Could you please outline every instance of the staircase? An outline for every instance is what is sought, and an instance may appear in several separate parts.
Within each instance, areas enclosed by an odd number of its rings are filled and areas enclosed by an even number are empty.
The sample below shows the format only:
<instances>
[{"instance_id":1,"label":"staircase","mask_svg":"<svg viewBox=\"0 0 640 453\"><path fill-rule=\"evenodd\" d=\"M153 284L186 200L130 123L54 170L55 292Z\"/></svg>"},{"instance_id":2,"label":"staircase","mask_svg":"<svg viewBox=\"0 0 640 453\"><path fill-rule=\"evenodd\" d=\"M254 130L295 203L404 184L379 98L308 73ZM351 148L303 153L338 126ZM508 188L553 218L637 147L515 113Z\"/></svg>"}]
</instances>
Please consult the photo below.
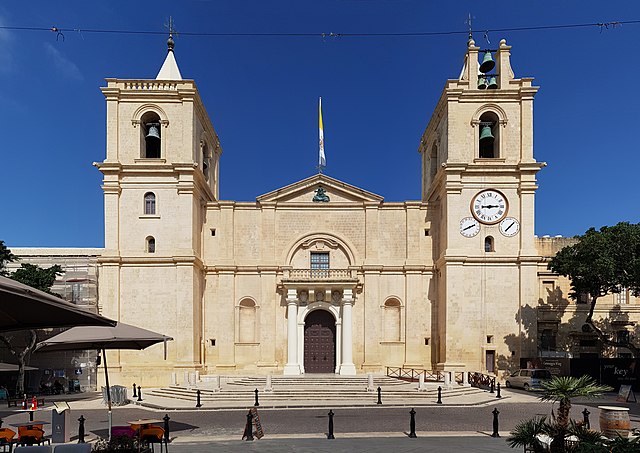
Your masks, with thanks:
<instances>
[{"instance_id":1,"label":"staircase","mask_svg":"<svg viewBox=\"0 0 640 453\"><path fill-rule=\"evenodd\" d=\"M169 407L195 407L197 390L201 391L201 403L203 408L244 408L253 406L255 401L255 389L258 389L260 407L274 408L375 406L377 402L377 391L367 391L368 379L366 375L358 376L346 376L309 374L301 376L272 376L271 383L272 391L265 391L266 376L222 377L220 389L216 389L213 381L207 381L207 375L197 386L172 386L148 391L146 395L156 402L149 401L147 405ZM432 405L436 403L439 383L428 383L425 391L417 391L417 384L385 376L374 376L373 383L374 389L381 388L381 399L384 405L415 406ZM451 404L455 399L460 405L477 404L493 400L494 396L475 388L455 385L448 389L442 389L442 399Z\"/></svg>"}]
</instances>

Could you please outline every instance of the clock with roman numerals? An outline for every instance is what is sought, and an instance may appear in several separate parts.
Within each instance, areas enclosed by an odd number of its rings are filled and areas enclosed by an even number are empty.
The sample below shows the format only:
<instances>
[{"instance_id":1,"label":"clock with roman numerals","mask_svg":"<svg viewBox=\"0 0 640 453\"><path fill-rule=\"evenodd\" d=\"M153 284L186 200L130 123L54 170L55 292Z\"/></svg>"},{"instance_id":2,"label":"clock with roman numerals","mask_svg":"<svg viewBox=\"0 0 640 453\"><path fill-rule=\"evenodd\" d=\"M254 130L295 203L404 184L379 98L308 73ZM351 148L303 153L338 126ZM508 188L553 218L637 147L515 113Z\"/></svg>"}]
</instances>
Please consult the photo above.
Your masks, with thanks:
<instances>
[{"instance_id":1,"label":"clock with roman numerals","mask_svg":"<svg viewBox=\"0 0 640 453\"><path fill-rule=\"evenodd\" d=\"M475 219L484 224L495 224L500 222L506 217L508 210L508 202L505 196L500 192L494 189L487 189L480 192L473 197L471 204L471 212Z\"/></svg>"}]
</instances>

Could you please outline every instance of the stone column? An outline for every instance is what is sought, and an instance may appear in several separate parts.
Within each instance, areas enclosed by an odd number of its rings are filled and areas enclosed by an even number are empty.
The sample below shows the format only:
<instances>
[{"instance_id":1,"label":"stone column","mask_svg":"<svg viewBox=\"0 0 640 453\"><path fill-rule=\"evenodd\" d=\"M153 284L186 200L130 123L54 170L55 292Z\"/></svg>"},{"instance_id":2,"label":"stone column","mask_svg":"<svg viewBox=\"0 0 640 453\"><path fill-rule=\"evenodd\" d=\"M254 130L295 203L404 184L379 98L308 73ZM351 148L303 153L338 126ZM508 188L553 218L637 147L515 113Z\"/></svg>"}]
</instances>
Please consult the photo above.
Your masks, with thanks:
<instances>
[{"instance_id":1,"label":"stone column","mask_svg":"<svg viewBox=\"0 0 640 453\"><path fill-rule=\"evenodd\" d=\"M298 358L297 351L298 347L297 334L297 311L298 307L297 292L295 289L289 289L287 293L287 331L288 336L287 340L288 344L287 351L287 363L282 374L287 375L300 375L300 367L298 363Z\"/></svg>"},{"instance_id":2,"label":"stone column","mask_svg":"<svg viewBox=\"0 0 640 453\"><path fill-rule=\"evenodd\" d=\"M353 340L352 329L352 308L354 303L352 289L345 289L344 291L342 309L342 361L340 369L340 375L355 375L356 373L355 366L353 362L352 351Z\"/></svg>"}]
</instances>

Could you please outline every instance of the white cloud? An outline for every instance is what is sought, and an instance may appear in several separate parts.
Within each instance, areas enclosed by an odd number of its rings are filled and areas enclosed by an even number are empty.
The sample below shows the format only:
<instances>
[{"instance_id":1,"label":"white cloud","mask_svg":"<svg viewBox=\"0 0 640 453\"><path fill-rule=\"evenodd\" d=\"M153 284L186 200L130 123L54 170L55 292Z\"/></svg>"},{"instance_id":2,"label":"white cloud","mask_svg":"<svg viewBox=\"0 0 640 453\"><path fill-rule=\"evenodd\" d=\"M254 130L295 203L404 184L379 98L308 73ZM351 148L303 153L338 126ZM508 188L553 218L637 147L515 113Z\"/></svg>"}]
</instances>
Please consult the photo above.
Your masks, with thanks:
<instances>
[{"instance_id":1,"label":"white cloud","mask_svg":"<svg viewBox=\"0 0 640 453\"><path fill-rule=\"evenodd\" d=\"M52 62L55 69L63 76L75 80L83 80L83 76L77 65L65 56L55 47L46 41L44 44L46 52Z\"/></svg>"}]
</instances>

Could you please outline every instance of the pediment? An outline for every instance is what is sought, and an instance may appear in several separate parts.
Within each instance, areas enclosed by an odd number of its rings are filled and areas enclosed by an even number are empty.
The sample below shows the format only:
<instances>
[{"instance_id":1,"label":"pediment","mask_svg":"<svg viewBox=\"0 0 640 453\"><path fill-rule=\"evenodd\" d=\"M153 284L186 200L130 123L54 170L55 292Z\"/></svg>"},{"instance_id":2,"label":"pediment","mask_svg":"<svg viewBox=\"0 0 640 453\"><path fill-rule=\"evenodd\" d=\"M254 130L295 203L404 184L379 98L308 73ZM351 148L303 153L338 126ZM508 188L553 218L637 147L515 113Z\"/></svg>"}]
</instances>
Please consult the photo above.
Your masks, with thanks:
<instances>
[{"instance_id":1,"label":"pediment","mask_svg":"<svg viewBox=\"0 0 640 453\"><path fill-rule=\"evenodd\" d=\"M318 174L279 189L257 197L257 203L303 203L324 204L329 205L333 203L382 203L385 199L380 196L330 177L324 174ZM319 187L323 187L324 193L329 198L328 202L313 201Z\"/></svg>"}]
</instances>

